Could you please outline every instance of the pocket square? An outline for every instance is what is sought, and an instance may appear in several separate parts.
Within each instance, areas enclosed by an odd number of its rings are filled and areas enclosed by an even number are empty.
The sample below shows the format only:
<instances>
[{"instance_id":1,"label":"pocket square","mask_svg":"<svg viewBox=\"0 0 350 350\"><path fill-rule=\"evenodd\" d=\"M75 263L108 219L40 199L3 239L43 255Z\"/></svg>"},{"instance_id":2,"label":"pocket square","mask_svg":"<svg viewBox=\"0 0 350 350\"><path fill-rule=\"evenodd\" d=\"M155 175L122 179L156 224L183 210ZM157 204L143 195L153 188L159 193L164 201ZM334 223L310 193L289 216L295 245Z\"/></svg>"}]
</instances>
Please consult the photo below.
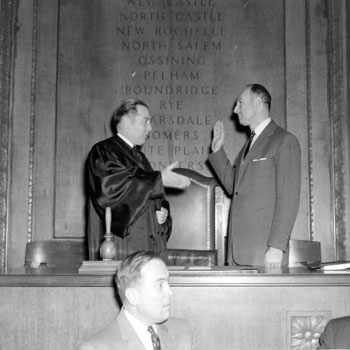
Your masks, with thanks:
<instances>
[{"instance_id":1,"label":"pocket square","mask_svg":"<svg viewBox=\"0 0 350 350\"><path fill-rule=\"evenodd\" d=\"M254 159L251 161L256 162L267 160L267 159L265 156L264 158Z\"/></svg>"}]
</instances>

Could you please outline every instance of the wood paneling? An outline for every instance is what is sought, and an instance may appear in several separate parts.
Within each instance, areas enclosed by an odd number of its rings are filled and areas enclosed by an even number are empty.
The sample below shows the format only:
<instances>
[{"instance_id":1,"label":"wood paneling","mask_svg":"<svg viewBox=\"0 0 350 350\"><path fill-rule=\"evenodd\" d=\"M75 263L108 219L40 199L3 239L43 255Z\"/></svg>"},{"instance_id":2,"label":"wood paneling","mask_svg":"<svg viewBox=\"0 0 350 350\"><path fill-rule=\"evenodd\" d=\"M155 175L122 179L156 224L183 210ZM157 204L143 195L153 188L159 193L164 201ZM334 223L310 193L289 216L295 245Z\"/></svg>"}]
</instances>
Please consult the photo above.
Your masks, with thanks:
<instances>
[{"instance_id":1,"label":"wood paneling","mask_svg":"<svg viewBox=\"0 0 350 350\"><path fill-rule=\"evenodd\" d=\"M0 291L2 303L0 307L2 316L0 323L2 331L0 337L0 347L4 349L19 350L29 348L40 350L48 349L53 350L69 349L75 350L80 342L91 334L92 329L97 330L101 328L116 316L118 309L115 299L113 288L76 288L72 287L54 288L33 288L23 287L19 288L3 287Z\"/></svg>"},{"instance_id":2,"label":"wood paneling","mask_svg":"<svg viewBox=\"0 0 350 350\"><path fill-rule=\"evenodd\" d=\"M283 275L277 274L253 274L233 275L227 272L211 271L178 272L170 271L170 283L174 294L173 298L172 315L189 319L197 331L200 349L207 350L223 349L228 350L300 350L306 348L315 348L317 338L322 331L328 319L350 314L350 275L298 274L295 269L293 273ZM19 350L26 348L41 350L74 350L85 339L106 325L117 313L119 308L112 283L113 276L66 275L52 276L13 276L0 276L0 306L1 320L0 346L4 349Z\"/></svg>"}]
</instances>

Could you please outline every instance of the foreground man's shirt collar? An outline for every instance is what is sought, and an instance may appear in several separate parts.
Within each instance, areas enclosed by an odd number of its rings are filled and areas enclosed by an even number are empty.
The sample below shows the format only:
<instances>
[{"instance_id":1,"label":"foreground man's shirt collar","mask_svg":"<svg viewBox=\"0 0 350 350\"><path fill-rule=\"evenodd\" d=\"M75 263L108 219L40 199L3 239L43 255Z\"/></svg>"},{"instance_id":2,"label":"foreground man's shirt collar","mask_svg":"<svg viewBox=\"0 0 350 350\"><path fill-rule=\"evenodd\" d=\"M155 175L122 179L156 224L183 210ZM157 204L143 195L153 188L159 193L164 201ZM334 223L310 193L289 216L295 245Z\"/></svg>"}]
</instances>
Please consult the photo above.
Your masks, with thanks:
<instances>
[{"instance_id":1,"label":"foreground man's shirt collar","mask_svg":"<svg viewBox=\"0 0 350 350\"><path fill-rule=\"evenodd\" d=\"M135 331L140 339L147 350L153 350L153 346L151 338L151 334L147 331L148 326L146 326L132 315L124 308L125 314ZM152 325L156 333L157 333L157 330L156 325Z\"/></svg>"}]
</instances>

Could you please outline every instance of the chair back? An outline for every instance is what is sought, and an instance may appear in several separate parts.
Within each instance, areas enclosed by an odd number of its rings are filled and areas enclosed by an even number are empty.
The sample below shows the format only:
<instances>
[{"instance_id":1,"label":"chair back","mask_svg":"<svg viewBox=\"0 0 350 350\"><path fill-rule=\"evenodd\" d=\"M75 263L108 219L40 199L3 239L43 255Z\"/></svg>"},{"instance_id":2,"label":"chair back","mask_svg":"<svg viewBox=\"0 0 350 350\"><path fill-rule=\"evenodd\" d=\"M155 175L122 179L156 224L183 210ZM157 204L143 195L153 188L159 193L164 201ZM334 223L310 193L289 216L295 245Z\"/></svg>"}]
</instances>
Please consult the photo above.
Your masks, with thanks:
<instances>
[{"instance_id":1,"label":"chair back","mask_svg":"<svg viewBox=\"0 0 350 350\"><path fill-rule=\"evenodd\" d=\"M183 168L173 170L182 175L189 177L191 181L191 186L185 190L181 190L166 188L166 198L170 204L170 211L173 221L172 233L167 245L169 254L169 258L173 263L186 262L191 263L194 258L198 264L199 259L204 264L202 260L206 260L211 264L217 263L222 266L224 262L224 254L223 205L223 193L220 187L214 178L206 177L192 170ZM90 199L88 202L88 234L89 260L99 260L99 244L103 238L102 221L98 216Z\"/></svg>"},{"instance_id":2,"label":"chair back","mask_svg":"<svg viewBox=\"0 0 350 350\"><path fill-rule=\"evenodd\" d=\"M168 242L168 248L183 249L211 250L216 248L215 231L215 187L217 184L215 178L206 177L190 169L177 169L174 171L190 178L191 182L191 186L183 190L171 189L166 189L166 198L170 204L170 210L173 221L172 233Z\"/></svg>"},{"instance_id":3,"label":"chair back","mask_svg":"<svg viewBox=\"0 0 350 350\"><path fill-rule=\"evenodd\" d=\"M27 243L26 247L25 262L25 266L35 268L39 267L58 268L75 268L79 267L83 260L87 260L87 249L85 241L71 240L60 240L45 241L35 241Z\"/></svg>"}]
</instances>

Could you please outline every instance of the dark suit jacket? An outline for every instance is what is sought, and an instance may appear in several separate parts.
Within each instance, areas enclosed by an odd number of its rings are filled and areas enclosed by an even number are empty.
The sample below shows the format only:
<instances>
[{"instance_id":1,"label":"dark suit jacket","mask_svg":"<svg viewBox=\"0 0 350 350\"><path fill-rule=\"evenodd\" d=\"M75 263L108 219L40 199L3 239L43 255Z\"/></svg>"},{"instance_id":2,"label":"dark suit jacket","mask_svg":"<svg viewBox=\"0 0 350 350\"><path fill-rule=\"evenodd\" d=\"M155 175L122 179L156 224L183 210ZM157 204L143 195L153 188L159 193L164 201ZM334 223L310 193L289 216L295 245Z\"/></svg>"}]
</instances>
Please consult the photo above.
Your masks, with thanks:
<instances>
[{"instance_id":1,"label":"dark suit jacket","mask_svg":"<svg viewBox=\"0 0 350 350\"><path fill-rule=\"evenodd\" d=\"M317 349L350 349L350 318L348 315L347 317L343 317L330 320L327 324L324 331L319 340L321 346Z\"/></svg>"},{"instance_id":2,"label":"dark suit jacket","mask_svg":"<svg viewBox=\"0 0 350 350\"><path fill-rule=\"evenodd\" d=\"M79 348L79 350L145 350L144 346L128 320L123 309L114 320L101 331L84 342ZM194 332L189 322L186 320L175 318L171 318L164 323L157 326L157 331L160 338L161 346L161 350L187 350L196 349L196 339L194 335Z\"/></svg>"},{"instance_id":3,"label":"dark suit jacket","mask_svg":"<svg viewBox=\"0 0 350 350\"><path fill-rule=\"evenodd\" d=\"M209 156L209 161L227 191L232 197L229 222L228 263L235 264L264 266L266 248L270 246L288 252L288 244L299 206L301 173L301 155L299 143L295 136L278 126L275 122L271 121L255 141L243 163L242 160L244 148L240 151L232 167L223 149ZM288 254L284 254L284 265L288 264Z\"/></svg>"},{"instance_id":4,"label":"dark suit jacket","mask_svg":"<svg viewBox=\"0 0 350 350\"><path fill-rule=\"evenodd\" d=\"M171 223L170 210L167 222L163 225L157 224L156 213L162 206L170 208L165 199L164 190L160 171L154 171L144 154L140 151L136 152L120 138L116 135L94 145L89 154L87 162L87 181L88 195L92 204L89 209L89 225L96 228L88 230L89 240L89 257L91 261L98 258L99 245L102 240L103 231L97 229L95 223L91 220L104 220L104 214L106 207L111 207L112 217L111 231L116 235L118 255L116 259L120 260L131 253L140 250L152 250L161 253L166 250L166 244L171 232Z\"/></svg>"}]
</instances>

